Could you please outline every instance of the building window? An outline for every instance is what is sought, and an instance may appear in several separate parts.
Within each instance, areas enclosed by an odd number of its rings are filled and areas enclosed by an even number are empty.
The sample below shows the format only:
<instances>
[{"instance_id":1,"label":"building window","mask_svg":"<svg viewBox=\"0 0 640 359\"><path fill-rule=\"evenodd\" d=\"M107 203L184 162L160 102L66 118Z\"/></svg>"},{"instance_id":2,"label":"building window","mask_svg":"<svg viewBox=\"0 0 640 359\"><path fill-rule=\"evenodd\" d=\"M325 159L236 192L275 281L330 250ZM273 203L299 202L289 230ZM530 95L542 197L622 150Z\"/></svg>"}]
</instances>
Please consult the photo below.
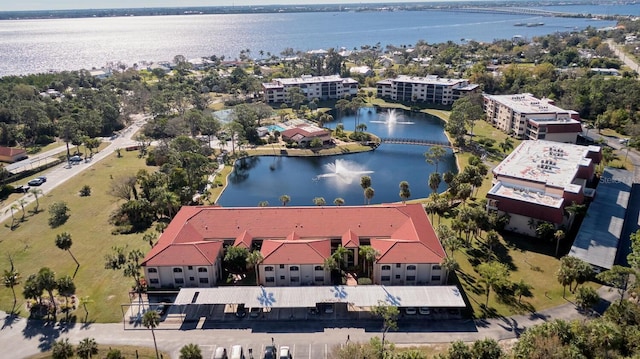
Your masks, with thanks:
<instances>
[{"instance_id":1,"label":"building window","mask_svg":"<svg viewBox=\"0 0 640 359\"><path fill-rule=\"evenodd\" d=\"M397 263L396 266L396 268L401 268L401 264L399 263Z\"/></svg>"},{"instance_id":2,"label":"building window","mask_svg":"<svg viewBox=\"0 0 640 359\"><path fill-rule=\"evenodd\" d=\"M441 270L441 266L439 265L433 265L432 268L434 270Z\"/></svg>"},{"instance_id":3,"label":"building window","mask_svg":"<svg viewBox=\"0 0 640 359\"><path fill-rule=\"evenodd\" d=\"M173 272L176 273L181 273L183 272L182 268L173 268Z\"/></svg>"},{"instance_id":4,"label":"building window","mask_svg":"<svg viewBox=\"0 0 640 359\"><path fill-rule=\"evenodd\" d=\"M280 280L285 280L285 276L280 276Z\"/></svg>"},{"instance_id":5,"label":"building window","mask_svg":"<svg viewBox=\"0 0 640 359\"><path fill-rule=\"evenodd\" d=\"M178 284L183 284L184 282L183 278L175 278L175 283Z\"/></svg>"},{"instance_id":6,"label":"building window","mask_svg":"<svg viewBox=\"0 0 640 359\"><path fill-rule=\"evenodd\" d=\"M441 280L441 276L437 275L439 276L433 276L431 277L431 281L435 281L439 282Z\"/></svg>"},{"instance_id":7,"label":"building window","mask_svg":"<svg viewBox=\"0 0 640 359\"><path fill-rule=\"evenodd\" d=\"M390 281L390 276L381 276L381 281Z\"/></svg>"},{"instance_id":8,"label":"building window","mask_svg":"<svg viewBox=\"0 0 640 359\"><path fill-rule=\"evenodd\" d=\"M206 269L208 268L200 267L198 269L199 274L200 273L207 273L208 270Z\"/></svg>"},{"instance_id":9,"label":"building window","mask_svg":"<svg viewBox=\"0 0 640 359\"><path fill-rule=\"evenodd\" d=\"M291 282L299 282L299 277L291 277Z\"/></svg>"},{"instance_id":10,"label":"building window","mask_svg":"<svg viewBox=\"0 0 640 359\"><path fill-rule=\"evenodd\" d=\"M199 278L199 282L202 284L207 284L209 283L209 279L207 278Z\"/></svg>"},{"instance_id":11,"label":"building window","mask_svg":"<svg viewBox=\"0 0 640 359\"><path fill-rule=\"evenodd\" d=\"M399 279L402 277L399 275L395 275L395 279Z\"/></svg>"},{"instance_id":12,"label":"building window","mask_svg":"<svg viewBox=\"0 0 640 359\"><path fill-rule=\"evenodd\" d=\"M274 271L274 267L272 266L267 266L264 268L265 272L269 272Z\"/></svg>"},{"instance_id":13,"label":"building window","mask_svg":"<svg viewBox=\"0 0 640 359\"><path fill-rule=\"evenodd\" d=\"M406 277L406 280L409 281L414 281L416 280L416 276L410 275Z\"/></svg>"},{"instance_id":14,"label":"building window","mask_svg":"<svg viewBox=\"0 0 640 359\"><path fill-rule=\"evenodd\" d=\"M156 268L148 268L148 273L156 273L158 272Z\"/></svg>"},{"instance_id":15,"label":"building window","mask_svg":"<svg viewBox=\"0 0 640 359\"><path fill-rule=\"evenodd\" d=\"M284 269L285 267L285 265L284 264L280 264L279 267L280 269Z\"/></svg>"},{"instance_id":16,"label":"building window","mask_svg":"<svg viewBox=\"0 0 640 359\"><path fill-rule=\"evenodd\" d=\"M322 282L324 281L324 277L320 276L317 276L313 279L317 282Z\"/></svg>"},{"instance_id":17,"label":"building window","mask_svg":"<svg viewBox=\"0 0 640 359\"><path fill-rule=\"evenodd\" d=\"M391 270L391 266L387 265L383 265L381 268L381 270L385 271L387 270Z\"/></svg>"},{"instance_id":18,"label":"building window","mask_svg":"<svg viewBox=\"0 0 640 359\"><path fill-rule=\"evenodd\" d=\"M193 266L188 266L188 270L193 270Z\"/></svg>"},{"instance_id":19,"label":"building window","mask_svg":"<svg viewBox=\"0 0 640 359\"><path fill-rule=\"evenodd\" d=\"M194 281L195 279L196 278L192 276L190 277L189 278L190 281Z\"/></svg>"},{"instance_id":20,"label":"building window","mask_svg":"<svg viewBox=\"0 0 640 359\"><path fill-rule=\"evenodd\" d=\"M325 269L321 266L315 266L314 269L316 271L322 271Z\"/></svg>"},{"instance_id":21,"label":"building window","mask_svg":"<svg viewBox=\"0 0 640 359\"><path fill-rule=\"evenodd\" d=\"M416 266L414 265L408 265L407 268L407 270L416 270Z\"/></svg>"},{"instance_id":22,"label":"building window","mask_svg":"<svg viewBox=\"0 0 640 359\"><path fill-rule=\"evenodd\" d=\"M273 277L266 277L265 280L265 282L270 283L271 283L275 282L275 278Z\"/></svg>"},{"instance_id":23,"label":"building window","mask_svg":"<svg viewBox=\"0 0 640 359\"><path fill-rule=\"evenodd\" d=\"M156 278L151 278L150 280L150 284L158 284L159 282L160 281Z\"/></svg>"},{"instance_id":24,"label":"building window","mask_svg":"<svg viewBox=\"0 0 640 359\"><path fill-rule=\"evenodd\" d=\"M297 266L291 266L290 269L290 271L299 271L299 267Z\"/></svg>"}]
</instances>

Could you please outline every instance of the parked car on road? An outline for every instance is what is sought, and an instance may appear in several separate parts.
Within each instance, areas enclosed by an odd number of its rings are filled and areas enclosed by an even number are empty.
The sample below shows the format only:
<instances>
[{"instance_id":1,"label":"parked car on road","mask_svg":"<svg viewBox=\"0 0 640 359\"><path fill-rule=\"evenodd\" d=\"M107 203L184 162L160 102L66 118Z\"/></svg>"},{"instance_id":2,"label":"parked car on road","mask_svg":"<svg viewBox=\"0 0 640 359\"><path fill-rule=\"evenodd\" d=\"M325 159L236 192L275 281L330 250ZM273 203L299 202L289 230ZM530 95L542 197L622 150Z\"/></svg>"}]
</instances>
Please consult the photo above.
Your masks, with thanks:
<instances>
[{"instance_id":1,"label":"parked car on road","mask_svg":"<svg viewBox=\"0 0 640 359\"><path fill-rule=\"evenodd\" d=\"M276 352L277 350L275 346L266 346L265 349L263 359L276 359Z\"/></svg>"},{"instance_id":2,"label":"parked car on road","mask_svg":"<svg viewBox=\"0 0 640 359\"><path fill-rule=\"evenodd\" d=\"M78 155L74 155L74 156L69 157L69 161L73 163L78 163L82 161L82 157Z\"/></svg>"},{"instance_id":3,"label":"parked car on road","mask_svg":"<svg viewBox=\"0 0 640 359\"><path fill-rule=\"evenodd\" d=\"M47 178L43 176L39 176L41 177L38 177L29 181L28 184L30 186L39 186L46 182Z\"/></svg>"},{"instance_id":4,"label":"parked car on road","mask_svg":"<svg viewBox=\"0 0 640 359\"><path fill-rule=\"evenodd\" d=\"M243 349L241 345L233 345L230 352L230 359L245 359L244 352L243 354Z\"/></svg>"},{"instance_id":5,"label":"parked car on road","mask_svg":"<svg viewBox=\"0 0 640 359\"><path fill-rule=\"evenodd\" d=\"M430 308L426 307L420 307L418 310L419 314L424 315L429 315L430 313Z\"/></svg>"},{"instance_id":6,"label":"parked car on road","mask_svg":"<svg viewBox=\"0 0 640 359\"><path fill-rule=\"evenodd\" d=\"M292 355L290 354L290 350L288 346L281 346L280 349L279 359L292 359Z\"/></svg>"},{"instance_id":7,"label":"parked car on road","mask_svg":"<svg viewBox=\"0 0 640 359\"><path fill-rule=\"evenodd\" d=\"M228 359L226 348L222 347L217 347L214 354L213 359Z\"/></svg>"}]
</instances>

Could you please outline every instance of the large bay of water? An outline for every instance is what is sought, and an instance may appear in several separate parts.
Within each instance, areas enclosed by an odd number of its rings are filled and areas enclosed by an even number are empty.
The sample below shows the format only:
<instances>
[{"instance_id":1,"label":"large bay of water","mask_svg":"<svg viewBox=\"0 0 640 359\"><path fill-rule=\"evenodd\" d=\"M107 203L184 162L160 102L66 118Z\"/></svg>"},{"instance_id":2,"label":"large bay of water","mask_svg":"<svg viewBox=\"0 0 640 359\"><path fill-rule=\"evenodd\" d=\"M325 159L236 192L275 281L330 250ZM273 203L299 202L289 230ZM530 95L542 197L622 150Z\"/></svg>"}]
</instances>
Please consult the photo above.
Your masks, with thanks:
<instances>
[{"instance_id":1,"label":"large bay of water","mask_svg":"<svg viewBox=\"0 0 640 359\"><path fill-rule=\"evenodd\" d=\"M230 183L217 203L226 206L257 206L260 201L268 201L271 206L279 205L279 197L285 193L291 197L290 205L312 206L314 197L323 197L328 205L332 205L334 199L340 197L344 199L346 205L360 205L365 203L360 181L361 176L366 175L371 177L375 195L370 203L387 203L400 201L399 192L399 182L404 181L409 182L413 199L427 197L431 192L428 183L429 175L435 170L435 166L426 163L424 154L430 147L413 145L383 144L374 151L347 155L310 158L288 157L257 157L238 162L235 171L230 177ZM393 123L389 123L386 111L379 113L372 109L360 109L359 122L367 125L367 131L374 133L381 137L392 137L426 139L446 141L442 121L430 115L405 113ZM438 166L438 171L442 173L449 170L456 172L455 158L451 150L447 150L447 155ZM345 129L352 130L355 123L355 117L348 116L326 126L333 128L339 123L343 124ZM447 186L443 182L439 190L443 191Z\"/></svg>"},{"instance_id":2,"label":"large bay of water","mask_svg":"<svg viewBox=\"0 0 640 359\"><path fill-rule=\"evenodd\" d=\"M49 70L73 70L100 67L111 61L121 61L129 65L143 61L155 61L172 60L175 55L184 55L187 59L215 55L236 58L241 50L251 49L250 57L260 58L259 51L278 55L285 47L303 51L322 48L358 48L363 45L412 45L421 40L431 43L451 41L457 42L470 39L481 41L510 38L515 35L530 38L534 36L585 28L589 26L600 27L613 26L614 22L571 18L535 17L524 15L486 14L432 10L428 11L304 13L242 14L99 18L25 20L0 21L0 76L45 72ZM543 27L514 27L514 23L545 22ZM608 6L601 12L610 14L617 13L617 8ZM630 12L637 8L625 8L619 11ZM592 13L599 13L597 5Z\"/></svg>"}]
</instances>

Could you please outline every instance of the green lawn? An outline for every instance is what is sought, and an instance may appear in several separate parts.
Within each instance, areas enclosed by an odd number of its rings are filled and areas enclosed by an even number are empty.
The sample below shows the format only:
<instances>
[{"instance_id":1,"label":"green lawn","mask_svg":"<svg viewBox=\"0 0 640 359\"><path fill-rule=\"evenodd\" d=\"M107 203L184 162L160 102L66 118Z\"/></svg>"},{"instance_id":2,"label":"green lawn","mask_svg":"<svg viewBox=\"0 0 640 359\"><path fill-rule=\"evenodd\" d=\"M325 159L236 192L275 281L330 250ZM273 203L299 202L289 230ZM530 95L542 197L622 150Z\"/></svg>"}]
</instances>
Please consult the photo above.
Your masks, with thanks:
<instances>
[{"instance_id":1,"label":"green lawn","mask_svg":"<svg viewBox=\"0 0 640 359\"><path fill-rule=\"evenodd\" d=\"M134 174L141 168L146 168L144 160L137 157L137 152L122 151L123 157L118 159L114 154L94 165L89 169L74 177L45 196L40 199L40 212L36 214L32 213L36 203L27 206L25 219L13 232L9 227L10 219L0 230L0 253L4 253L0 260L1 269L9 269L8 254L13 256L16 268L20 272L23 282L31 274L46 266L54 270L57 276L72 275L76 267L70 255L57 248L54 243L56 235L66 231L72 235L73 244L71 250L81 265L74 280L78 297L89 296L94 302L88 305L89 320L99 322L114 322L122 319L120 304L129 302L127 294L133 283L132 279L123 279L122 273L104 269L104 258L113 246L127 246L131 249L138 248L146 252L149 245L141 240L143 234L123 235L111 235L112 226L108 224L109 214L117 207L119 200L108 194L111 178ZM49 216L47 209L55 201L65 201L70 209L70 217L66 224L52 230L47 223ZM7 311L11 310L13 299L10 289L0 290L0 309ZM21 315L26 315L21 285L15 288ZM79 197L78 192L84 184L91 186L92 192L90 197ZM80 309L74 313L80 317L84 317L84 312ZM18 211L16 218L22 217L22 211Z\"/></svg>"},{"instance_id":2,"label":"green lawn","mask_svg":"<svg viewBox=\"0 0 640 359\"><path fill-rule=\"evenodd\" d=\"M130 346L116 345L100 345L98 342L98 354L94 356L97 358L106 358L107 355L110 349L116 349L120 351L124 358L154 359L156 359L156 354L154 348ZM51 350L30 357L30 359L49 359L53 358ZM170 358L169 353L159 351L162 358ZM75 348L77 343L71 343ZM76 355L72 358L78 358Z\"/></svg>"}]
</instances>

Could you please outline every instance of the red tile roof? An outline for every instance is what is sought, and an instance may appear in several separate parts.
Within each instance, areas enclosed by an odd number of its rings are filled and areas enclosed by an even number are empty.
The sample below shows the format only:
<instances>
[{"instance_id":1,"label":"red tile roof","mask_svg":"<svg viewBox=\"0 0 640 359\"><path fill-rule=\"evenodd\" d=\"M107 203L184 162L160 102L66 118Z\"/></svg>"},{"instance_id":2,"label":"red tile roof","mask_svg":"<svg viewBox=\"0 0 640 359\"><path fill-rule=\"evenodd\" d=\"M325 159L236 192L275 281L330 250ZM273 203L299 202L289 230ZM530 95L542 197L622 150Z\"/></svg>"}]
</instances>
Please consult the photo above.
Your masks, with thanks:
<instances>
[{"instance_id":1,"label":"red tile roof","mask_svg":"<svg viewBox=\"0 0 640 359\"><path fill-rule=\"evenodd\" d=\"M249 234L255 239L263 240L263 257L266 258L264 245L270 241L287 241L298 242L325 239L343 239L347 232L352 239L390 239L409 242L417 242L421 243L420 253L425 253L429 259L433 255L444 259L445 253L422 206L418 204L387 204L383 205L359 206L259 207L245 207L226 208L215 206L183 206L161 236L157 244L147 255L144 264L164 250L172 251L171 247L181 243L217 241L236 242L240 236L243 243ZM276 258L290 258L295 261L290 264L300 264L298 256L287 256L283 255ZM381 254L381 258L389 254L384 248L376 248ZM321 256L326 252L315 250ZM398 248L410 248L401 244ZM311 246L308 241L304 246ZM437 260L430 263L441 262Z\"/></svg>"},{"instance_id":2,"label":"red tile roof","mask_svg":"<svg viewBox=\"0 0 640 359\"><path fill-rule=\"evenodd\" d=\"M207 266L214 265L222 248L223 243L219 241L209 241L207 242L185 243L179 243L165 247L153 256L147 256L143 262L144 266L173 266L198 265Z\"/></svg>"},{"instance_id":3,"label":"red tile roof","mask_svg":"<svg viewBox=\"0 0 640 359\"><path fill-rule=\"evenodd\" d=\"M267 240L263 242L261 250L263 258L262 264L323 264L326 258L331 257L331 243L330 239L320 239L318 240Z\"/></svg>"},{"instance_id":4,"label":"red tile roof","mask_svg":"<svg viewBox=\"0 0 640 359\"><path fill-rule=\"evenodd\" d=\"M26 155L26 150L21 148L0 146L0 156L13 157L17 155L24 154Z\"/></svg>"},{"instance_id":5,"label":"red tile roof","mask_svg":"<svg viewBox=\"0 0 640 359\"><path fill-rule=\"evenodd\" d=\"M359 237L352 231L350 230L342 236L342 246L346 248L357 248L360 246L360 242Z\"/></svg>"}]
</instances>

